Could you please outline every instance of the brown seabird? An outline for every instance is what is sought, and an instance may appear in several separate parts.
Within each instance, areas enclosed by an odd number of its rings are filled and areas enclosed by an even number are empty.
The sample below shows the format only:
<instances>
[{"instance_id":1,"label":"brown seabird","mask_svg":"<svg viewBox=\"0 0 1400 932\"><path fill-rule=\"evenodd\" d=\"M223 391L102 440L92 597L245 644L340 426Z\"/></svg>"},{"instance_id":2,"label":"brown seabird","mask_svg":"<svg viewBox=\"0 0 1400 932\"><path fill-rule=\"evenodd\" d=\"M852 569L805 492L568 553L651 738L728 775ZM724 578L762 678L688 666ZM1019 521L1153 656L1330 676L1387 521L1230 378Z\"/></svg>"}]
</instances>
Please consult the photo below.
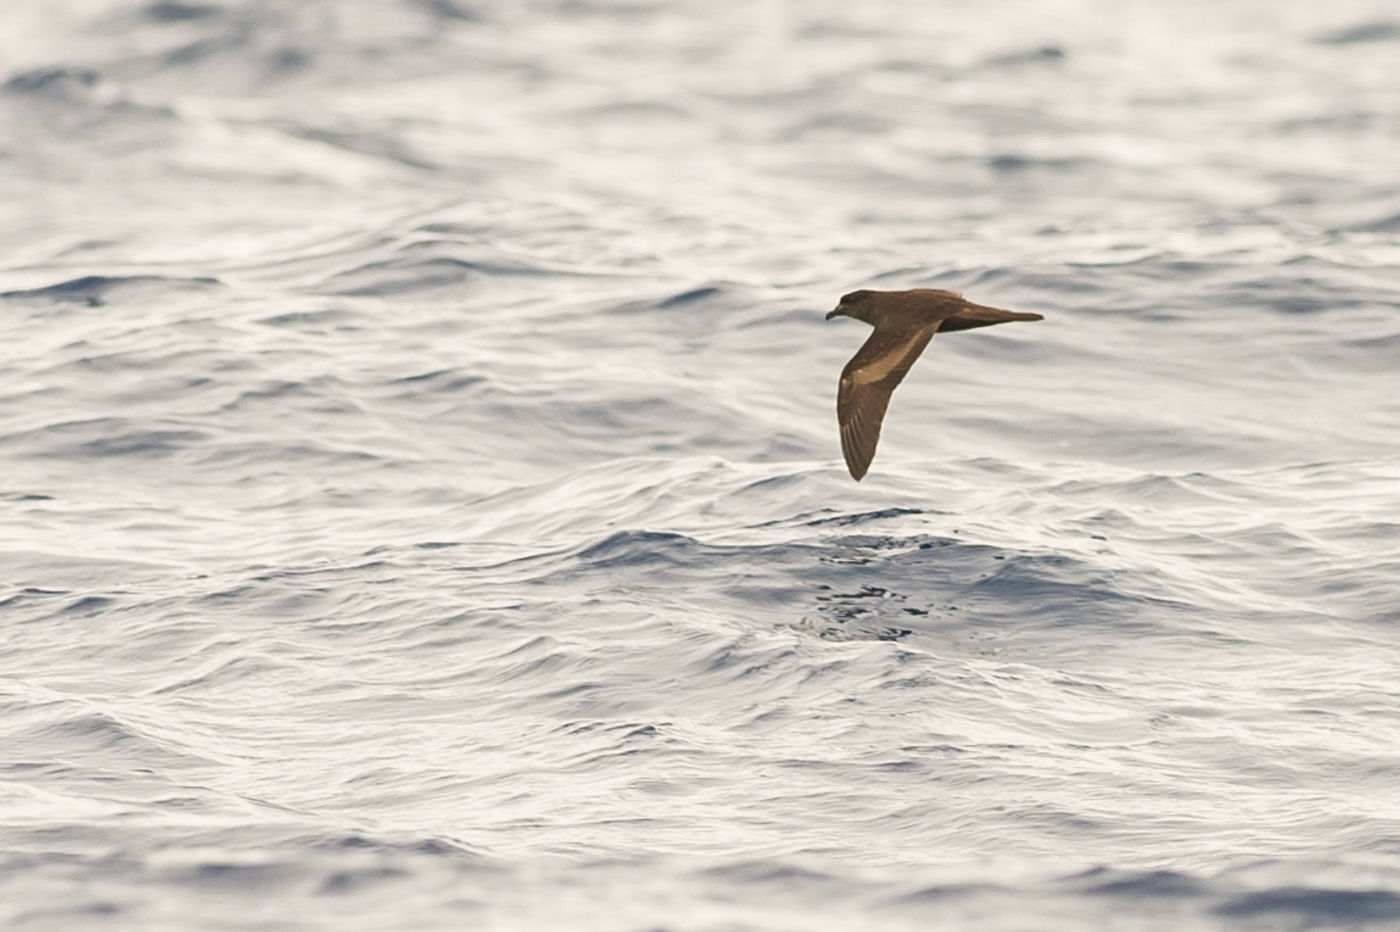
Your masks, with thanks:
<instances>
[{"instance_id":1,"label":"brown seabird","mask_svg":"<svg viewBox=\"0 0 1400 932\"><path fill-rule=\"evenodd\" d=\"M837 307L825 315L827 320L843 315L869 323L875 330L841 372L837 400L837 409L842 449L850 473L857 482L865 475L874 456L883 420L891 395L936 332L959 331L1013 321L1043 320L1042 314L1010 312L969 302L956 292L934 289L914 289L903 291L883 291L860 290L844 295Z\"/></svg>"}]
</instances>

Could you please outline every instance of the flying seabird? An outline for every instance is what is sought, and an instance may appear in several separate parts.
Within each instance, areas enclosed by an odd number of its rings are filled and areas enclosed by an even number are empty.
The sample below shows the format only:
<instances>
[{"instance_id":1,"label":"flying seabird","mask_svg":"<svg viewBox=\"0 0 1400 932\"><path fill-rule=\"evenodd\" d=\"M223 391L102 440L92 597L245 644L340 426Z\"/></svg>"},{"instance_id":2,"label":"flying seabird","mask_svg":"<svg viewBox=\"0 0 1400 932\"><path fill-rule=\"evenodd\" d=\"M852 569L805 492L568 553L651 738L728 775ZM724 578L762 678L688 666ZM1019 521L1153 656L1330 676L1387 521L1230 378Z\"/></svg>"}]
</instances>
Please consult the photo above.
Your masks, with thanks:
<instances>
[{"instance_id":1,"label":"flying seabird","mask_svg":"<svg viewBox=\"0 0 1400 932\"><path fill-rule=\"evenodd\" d=\"M1007 311L966 301L959 293L934 289L915 289L903 291L883 291L860 290L844 295L837 307L825 315L827 320L843 315L867 322L875 330L842 370L836 401L842 449L850 473L857 482L865 475L874 456L883 420L891 395L936 332L959 331L1014 321L1043 320L1042 315Z\"/></svg>"}]
</instances>

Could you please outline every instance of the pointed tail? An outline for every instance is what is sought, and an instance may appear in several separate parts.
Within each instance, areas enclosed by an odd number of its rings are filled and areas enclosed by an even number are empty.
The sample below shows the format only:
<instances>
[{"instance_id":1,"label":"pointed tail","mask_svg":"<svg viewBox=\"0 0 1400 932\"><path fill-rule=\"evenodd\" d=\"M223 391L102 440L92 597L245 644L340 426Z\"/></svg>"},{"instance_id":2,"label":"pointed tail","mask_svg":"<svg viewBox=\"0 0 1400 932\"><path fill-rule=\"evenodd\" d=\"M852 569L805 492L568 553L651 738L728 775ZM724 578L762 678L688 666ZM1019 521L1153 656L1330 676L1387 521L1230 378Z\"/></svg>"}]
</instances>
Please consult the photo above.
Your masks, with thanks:
<instances>
[{"instance_id":1,"label":"pointed tail","mask_svg":"<svg viewBox=\"0 0 1400 932\"><path fill-rule=\"evenodd\" d=\"M937 332L942 333L971 329L1015 321L1036 321L1044 319L1041 314L1016 312L969 303L962 307L956 314L944 320Z\"/></svg>"}]
</instances>

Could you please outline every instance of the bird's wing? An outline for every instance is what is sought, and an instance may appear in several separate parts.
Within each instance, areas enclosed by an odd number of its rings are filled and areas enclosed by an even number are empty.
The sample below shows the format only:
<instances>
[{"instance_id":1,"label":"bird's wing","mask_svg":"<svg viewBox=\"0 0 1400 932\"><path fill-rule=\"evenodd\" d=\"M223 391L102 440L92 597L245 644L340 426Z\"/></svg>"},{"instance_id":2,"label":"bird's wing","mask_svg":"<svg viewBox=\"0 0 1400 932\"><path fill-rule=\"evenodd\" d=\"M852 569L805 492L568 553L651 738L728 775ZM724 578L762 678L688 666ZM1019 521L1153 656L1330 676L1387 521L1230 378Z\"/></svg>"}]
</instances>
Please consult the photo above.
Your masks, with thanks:
<instances>
[{"instance_id":1,"label":"bird's wing","mask_svg":"<svg viewBox=\"0 0 1400 932\"><path fill-rule=\"evenodd\" d=\"M837 409L843 455L852 477L858 481L865 475L874 456L883 419L892 393L932 338L938 325L898 331L876 329L843 369L838 388Z\"/></svg>"}]
</instances>

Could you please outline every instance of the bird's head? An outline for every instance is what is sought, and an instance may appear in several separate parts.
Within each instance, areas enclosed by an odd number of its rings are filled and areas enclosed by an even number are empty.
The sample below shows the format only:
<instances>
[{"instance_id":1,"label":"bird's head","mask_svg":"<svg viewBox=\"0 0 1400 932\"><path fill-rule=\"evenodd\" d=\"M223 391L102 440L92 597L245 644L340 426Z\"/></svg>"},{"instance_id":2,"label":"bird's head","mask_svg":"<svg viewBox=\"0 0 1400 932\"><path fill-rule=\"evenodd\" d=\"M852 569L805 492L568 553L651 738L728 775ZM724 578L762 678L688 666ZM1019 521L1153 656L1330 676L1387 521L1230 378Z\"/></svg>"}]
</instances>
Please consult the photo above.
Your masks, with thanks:
<instances>
[{"instance_id":1,"label":"bird's head","mask_svg":"<svg viewBox=\"0 0 1400 932\"><path fill-rule=\"evenodd\" d=\"M837 307L832 310L825 315L826 321L838 316L847 316L873 324L870 316L875 292L867 290L859 290L847 294L842 297Z\"/></svg>"}]
</instances>

